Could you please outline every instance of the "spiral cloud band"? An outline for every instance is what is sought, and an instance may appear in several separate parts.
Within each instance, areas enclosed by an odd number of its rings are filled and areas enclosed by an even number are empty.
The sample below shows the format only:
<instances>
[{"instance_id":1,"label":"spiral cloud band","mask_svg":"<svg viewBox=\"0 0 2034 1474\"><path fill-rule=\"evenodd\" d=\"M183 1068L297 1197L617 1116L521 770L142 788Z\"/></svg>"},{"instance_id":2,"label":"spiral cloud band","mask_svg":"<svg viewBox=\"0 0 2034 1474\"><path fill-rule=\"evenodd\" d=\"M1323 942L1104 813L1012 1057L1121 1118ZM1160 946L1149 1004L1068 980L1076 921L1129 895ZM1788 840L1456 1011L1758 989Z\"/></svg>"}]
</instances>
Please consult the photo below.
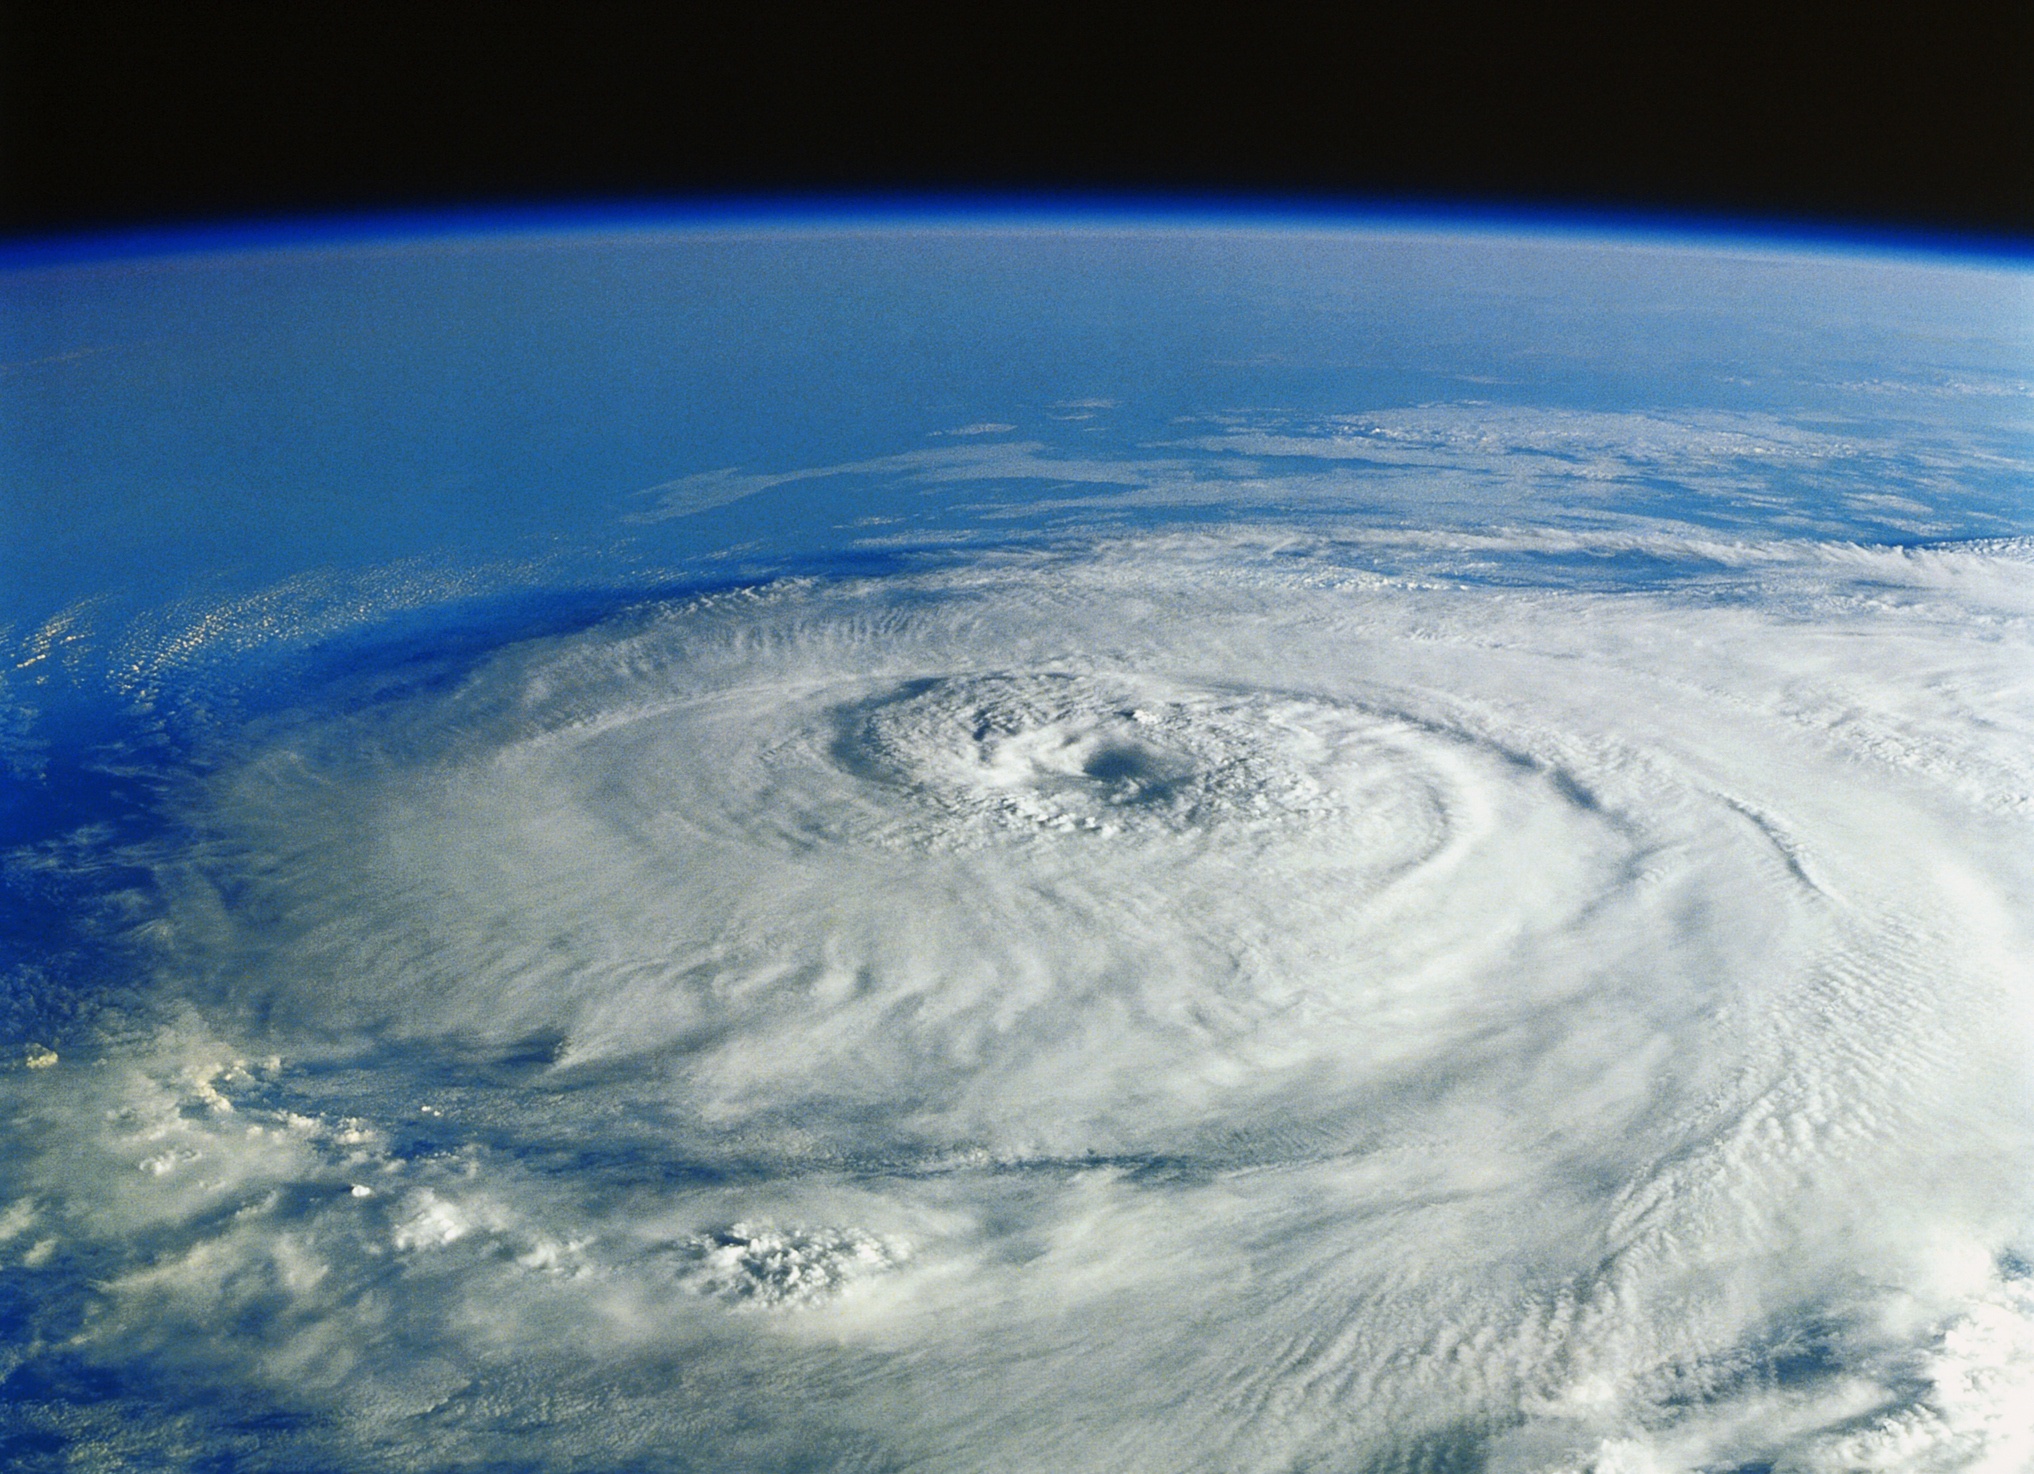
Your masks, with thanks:
<instances>
[{"instance_id":1,"label":"spiral cloud band","mask_svg":"<svg viewBox=\"0 0 2034 1474\"><path fill-rule=\"evenodd\" d=\"M600 620L503 644L446 681L381 684L259 725L180 789L179 839L146 857L157 901L134 929L177 1001L91 1074L18 1070L6 1084L26 1167L0 1232L19 1263L91 1262L91 1290L45 1302L51 1404L88 1419L59 1380L114 1366L192 1448L217 1446L257 1406L311 1462L399 1451L434 1467L1489 1469L2016 1469L2034 1454L2033 1104L2031 558L2018 541L1903 550L1645 533L1403 536L1350 527L1104 537L879 577L806 579L622 606ZM1660 577L1604 590L1461 571L1550 554L1650 558Z\"/></svg>"}]
</instances>

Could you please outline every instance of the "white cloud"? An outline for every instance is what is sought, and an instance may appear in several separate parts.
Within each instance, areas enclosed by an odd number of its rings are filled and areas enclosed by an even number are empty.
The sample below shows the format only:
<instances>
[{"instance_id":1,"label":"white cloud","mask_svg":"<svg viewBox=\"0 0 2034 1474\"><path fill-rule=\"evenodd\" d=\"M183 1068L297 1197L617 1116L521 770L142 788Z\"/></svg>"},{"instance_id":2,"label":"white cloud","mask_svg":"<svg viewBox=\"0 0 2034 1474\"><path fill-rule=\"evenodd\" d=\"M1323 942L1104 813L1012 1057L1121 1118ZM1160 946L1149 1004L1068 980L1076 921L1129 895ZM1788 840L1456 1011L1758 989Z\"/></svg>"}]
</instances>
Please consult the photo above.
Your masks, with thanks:
<instances>
[{"instance_id":1,"label":"white cloud","mask_svg":"<svg viewBox=\"0 0 2034 1474\"><path fill-rule=\"evenodd\" d=\"M2 1075L18 1149L0 1248L54 1287L41 1310L75 1362L193 1385L250 1386L303 1423L287 1436L329 1462L392 1446L439 1465L494 1456L489 1408L544 1404L516 1459L650 1463L678 1448L753 1467L798 1443L868 1462L1259 1468L1481 1448L1494 1467L2011 1467L2022 1395L2029 1132L2026 896L2034 738L2025 547L1888 551L1652 530L1464 534L1231 530L983 559L962 571L720 594L502 650L456 685L267 727L185 792L192 844L158 859L167 909L143 920L163 993L192 1000L186 1022L50 1069ZM1631 550L1685 567L1687 582L1651 593L1501 586L1457 576L1479 557ZM1021 444L885 458L886 475L1064 475L1067 464Z\"/></svg>"},{"instance_id":2,"label":"white cloud","mask_svg":"<svg viewBox=\"0 0 2034 1474\"><path fill-rule=\"evenodd\" d=\"M1012 423L984 421L946 430L931 432L935 436L968 437L1008 433L1013 431L1018 427Z\"/></svg>"},{"instance_id":3,"label":"white cloud","mask_svg":"<svg viewBox=\"0 0 2034 1474\"><path fill-rule=\"evenodd\" d=\"M874 476L908 484L939 485L998 480L1042 481L1071 484L1143 487L1158 479L1180 479L1189 474L1182 462L1069 457L1054 452L1041 442L1029 441L925 449L853 462L767 473L743 473L732 467L688 476L645 489L637 496L657 498L650 509L628 515L624 520L642 525L690 515L787 484L843 476ZM976 426L967 433L1010 427Z\"/></svg>"}]
</instances>

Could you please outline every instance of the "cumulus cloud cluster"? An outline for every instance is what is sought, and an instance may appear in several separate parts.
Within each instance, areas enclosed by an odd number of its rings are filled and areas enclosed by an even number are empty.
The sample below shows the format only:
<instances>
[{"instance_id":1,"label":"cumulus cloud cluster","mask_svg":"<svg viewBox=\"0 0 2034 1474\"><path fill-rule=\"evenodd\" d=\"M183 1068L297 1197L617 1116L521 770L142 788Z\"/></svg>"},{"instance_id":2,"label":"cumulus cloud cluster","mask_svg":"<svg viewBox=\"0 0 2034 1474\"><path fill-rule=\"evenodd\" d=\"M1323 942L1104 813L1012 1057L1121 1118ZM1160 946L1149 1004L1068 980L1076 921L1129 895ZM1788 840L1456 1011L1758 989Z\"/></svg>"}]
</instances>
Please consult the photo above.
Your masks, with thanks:
<instances>
[{"instance_id":1,"label":"cumulus cloud cluster","mask_svg":"<svg viewBox=\"0 0 2034 1474\"><path fill-rule=\"evenodd\" d=\"M1050 1468L1947 1469L2020 1467L2034 1370L2029 859L2034 792L2027 548L2014 542L1913 552L1623 531L1583 551L1647 554L1684 575L1642 590L1533 581L1530 537L1387 534L1373 527L1096 541L884 578L813 580L620 608L591 627L506 642L451 682L360 687L247 732L185 779L132 943L164 1005L123 1039L5 1076L13 1201L0 1205L0 1254L32 1292L8 1346L23 1424L119 1453L133 1407L156 1406L185 1445L275 1461L396 1457L436 1467ZM724 480L664 493L663 514L734 488ZM1461 576L1465 559L1524 569L1508 582Z\"/></svg>"}]
</instances>

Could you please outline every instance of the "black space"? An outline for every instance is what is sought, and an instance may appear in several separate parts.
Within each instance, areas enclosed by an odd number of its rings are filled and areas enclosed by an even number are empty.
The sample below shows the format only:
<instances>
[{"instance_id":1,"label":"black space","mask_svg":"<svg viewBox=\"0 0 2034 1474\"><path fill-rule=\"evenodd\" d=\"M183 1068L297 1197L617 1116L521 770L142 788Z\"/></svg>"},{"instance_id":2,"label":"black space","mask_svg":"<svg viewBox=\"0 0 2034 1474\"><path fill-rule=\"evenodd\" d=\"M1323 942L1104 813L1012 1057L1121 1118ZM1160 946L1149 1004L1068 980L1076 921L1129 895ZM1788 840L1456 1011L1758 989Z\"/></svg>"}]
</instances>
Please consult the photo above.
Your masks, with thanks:
<instances>
[{"instance_id":1,"label":"black space","mask_svg":"<svg viewBox=\"0 0 2034 1474\"><path fill-rule=\"evenodd\" d=\"M13 234L315 211L813 191L1032 190L1264 195L1632 210L2034 238L2034 4L1974 12L1943 3L1666 7L1355 5L1307 21L1231 4L1182 29L1186 6L1125 10L955 3L921 11L620 4L244 3L4 0L0 85L0 230Z\"/></svg>"}]
</instances>

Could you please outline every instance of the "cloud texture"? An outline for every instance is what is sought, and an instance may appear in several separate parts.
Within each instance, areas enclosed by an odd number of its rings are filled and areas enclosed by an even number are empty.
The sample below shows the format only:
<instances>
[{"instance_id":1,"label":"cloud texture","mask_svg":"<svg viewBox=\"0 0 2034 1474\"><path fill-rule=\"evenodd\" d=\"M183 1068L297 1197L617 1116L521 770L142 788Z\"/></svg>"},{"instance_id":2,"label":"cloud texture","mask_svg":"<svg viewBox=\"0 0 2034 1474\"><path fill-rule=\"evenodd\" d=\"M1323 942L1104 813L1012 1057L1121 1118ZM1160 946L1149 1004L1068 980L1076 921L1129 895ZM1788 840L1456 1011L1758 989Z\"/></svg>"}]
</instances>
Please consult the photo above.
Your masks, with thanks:
<instances>
[{"instance_id":1,"label":"cloud texture","mask_svg":"<svg viewBox=\"0 0 2034 1474\"><path fill-rule=\"evenodd\" d=\"M813 580L621 607L589 626L507 642L448 682L359 686L235 734L175 787L176 825L122 934L153 980L123 1039L5 1075L14 1200L0 1206L0 1250L26 1295L13 1338L17 1424L121 1458L139 1405L195 1450L238 1449L251 1467L396 1458L434 1467L968 1468L2018 1469L2034 1382L2029 821L2034 821L2031 555L2017 542L1904 551L1658 532L1396 536L1373 526L1093 540L882 578ZM1550 538L1572 557L1648 557L1675 576L1616 591L1535 582Z\"/></svg>"}]
</instances>

